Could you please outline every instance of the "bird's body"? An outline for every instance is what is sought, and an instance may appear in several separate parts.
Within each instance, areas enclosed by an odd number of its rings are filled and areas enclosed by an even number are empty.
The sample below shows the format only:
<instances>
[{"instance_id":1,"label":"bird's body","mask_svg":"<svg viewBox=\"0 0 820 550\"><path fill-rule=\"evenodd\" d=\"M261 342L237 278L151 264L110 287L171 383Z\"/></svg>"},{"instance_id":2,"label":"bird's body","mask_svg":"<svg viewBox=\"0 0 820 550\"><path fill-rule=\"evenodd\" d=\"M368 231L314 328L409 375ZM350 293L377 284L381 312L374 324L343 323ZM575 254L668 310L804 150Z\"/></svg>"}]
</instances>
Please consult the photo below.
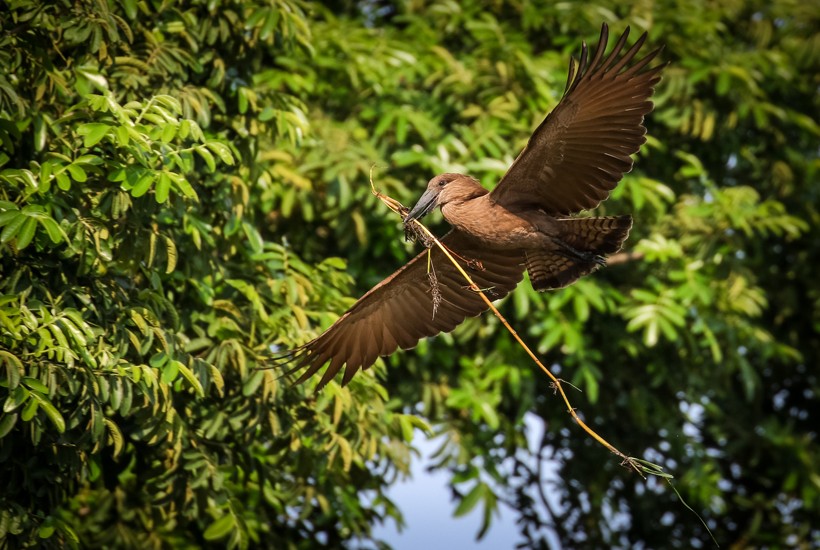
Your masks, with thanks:
<instances>
[{"instance_id":1,"label":"bird's body","mask_svg":"<svg viewBox=\"0 0 820 550\"><path fill-rule=\"evenodd\" d=\"M571 227L577 218L556 218L539 209L509 208L494 201L490 193L475 179L459 174L443 174L433 179L434 182L443 178L453 178L448 185L452 187L458 185L458 199L441 204L441 211L446 221L455 229L463 232L477 239L489 249L515 248L525 250L562 250L561 243L574 233Z\"/></svg>"},{"instance_id":2,"label":"bird's body","mask_svg":"<svg viewBox=\"0 0 820 550\"><path fill-rule=\"evenodd\" d=\"M447 173L429 180L427 189L405 219L406 225L438 207L453 230L440 241L450 249L478 286L495 299L505 296L520 282L526 269L533 287L539 291L567 286L605 263L605 256L619 251L632 225L631 216L573 217L578 212L597 207L632 167L632 156L646 140L643 117L653 109L650 98L663 66L648 67L658 50L635 61L646 34L624 53L628 28L608 56L604 55L609 33L604 24L599 45L591 61L584 46L578 68L571 61L567 88L561 101L534 132L528 144L492 192L468 175ZM290 372L305 369L298 381L304 381L330 362L318 386L323 386L344 367L343 385L361 368L367 368L379 357L416 344L420 338L451 330L468 317L484 312L486 304L468 287L456 268L435 248L421 253L366 294L323 334L289 354L295 365Z\"/></svg>"},{"instance_id":3,"label":"bird's body","mask_svg":"<svg viewBox=\"0 0 820 550\"><path fill-rule=\"evenodd\" d=\"M441 204L441 211L444 218L453 228L476 238L489 249L515 248L524 249L545 248L551 245L549 236L559 234L556 221L542 212L524 210L517 212L512 211L502 205L492 201L489 192L471 177L458 174L444 174L436 178L452 177L458 179L449 183L451 187L458 186L459 199Z\"/></svg>"},{"instance_id":4,"label":"bird's body","mask_svg":"<svg viewBox=\"0 0 820 550\"><path fill-rule=\"evenodd\" d=\"M531 282L537 291L564 287L604 264L604 257L619 250L632 225L631 216L592 218L575 218L550 215L544 209L521 202L507 205L499 201L474 178L460 174L447 173L435 177L428 182L427 190L407 216L405 223L428 212L434 206L439 206L446 221L457 231L476 241L489 253L500 250L518 250L523 254Z\"/></svg>"}]
</instances>

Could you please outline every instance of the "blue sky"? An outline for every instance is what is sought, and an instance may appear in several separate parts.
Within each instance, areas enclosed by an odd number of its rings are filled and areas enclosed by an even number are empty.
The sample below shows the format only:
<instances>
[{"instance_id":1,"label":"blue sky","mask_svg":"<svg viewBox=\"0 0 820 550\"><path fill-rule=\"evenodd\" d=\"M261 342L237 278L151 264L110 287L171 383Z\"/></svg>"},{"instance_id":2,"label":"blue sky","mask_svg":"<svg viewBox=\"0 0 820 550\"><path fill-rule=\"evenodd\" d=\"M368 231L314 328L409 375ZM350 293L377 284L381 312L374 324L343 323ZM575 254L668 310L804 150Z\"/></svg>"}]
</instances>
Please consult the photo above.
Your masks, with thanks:
<instances>
[{"instance_id":1,"label":"blue sky","mask_svg":"<svg viewBox=\"0 0 820 550\"><path fill-rule=\"evenodd\" d=\"M480 542L475 539L481 525L482 507L481 503L468 515L456 518L453 513L458 503L451 499L451 493L447 485L450 475L447 471L426 472L425 468L430 463L429 456L440 446L440 442L428 439L418 430L412 444L421 452L421 458L414 459L411 468L411 477L392 486L387 493L404 513L406 527L399 533L393 522L374 528L374 536L390 544L394 550L457 550L465 548L492 549L512 549L522 540L515 525L516 513L500 505L501 517L495 516L489 531ZM526 419L530 448L539 440L543 424L540 419L529 415Z\"/></svg>"}]
</instances>

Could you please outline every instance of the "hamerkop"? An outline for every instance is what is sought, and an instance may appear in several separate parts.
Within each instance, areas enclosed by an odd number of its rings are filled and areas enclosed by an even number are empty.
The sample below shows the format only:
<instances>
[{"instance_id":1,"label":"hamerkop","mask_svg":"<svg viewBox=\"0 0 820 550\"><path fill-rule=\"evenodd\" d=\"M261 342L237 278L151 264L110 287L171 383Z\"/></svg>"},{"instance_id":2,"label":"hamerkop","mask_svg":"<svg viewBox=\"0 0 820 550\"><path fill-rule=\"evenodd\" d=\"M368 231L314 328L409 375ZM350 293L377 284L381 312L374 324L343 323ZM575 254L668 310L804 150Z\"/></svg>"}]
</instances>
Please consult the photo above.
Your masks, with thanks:
<instances>
[{"instance_id":1,"label":"hamerkop","mask_svg":"<svg viewBox=\"0 0 820 550\"><path fill-rule=\"evenodd\" d=\"M561 101L536 129L529 142L491 193L476 180L468 175L447 173L431 178L423 195L405 218L405 225L438 207L453 229L440 241L454 253L477 285L495 300L508 294L521 280L526 268L533 288L540 291L565 287L604 264L606 256L619 251L632 225L631 216L573 218L572 214L593 208L606 199L624 174L632 169L632 157L645 141L644 116L654 108L650 100L664 64L649 66L660 50L656 49L637 61L636 56L646 39L646 32L624 53L629 31L628 27L609 54L605 55L609 30L604 23L597 49L590 60L584 43L578 65L571 58L567 85ZM468 316L476 316L488 307L468 285L449 260L435 247L418 255L367 293L318 338L287 354L292 364L289 373L305 369L297 381L302 382L330 362L319 383L320 389L345 366L342 384L346 384L360 368L367 369L380 356L415 346L421 338L452 330ZM430 270L436 275L434 284L428 277Z\"/></svg>"}]
</instances>

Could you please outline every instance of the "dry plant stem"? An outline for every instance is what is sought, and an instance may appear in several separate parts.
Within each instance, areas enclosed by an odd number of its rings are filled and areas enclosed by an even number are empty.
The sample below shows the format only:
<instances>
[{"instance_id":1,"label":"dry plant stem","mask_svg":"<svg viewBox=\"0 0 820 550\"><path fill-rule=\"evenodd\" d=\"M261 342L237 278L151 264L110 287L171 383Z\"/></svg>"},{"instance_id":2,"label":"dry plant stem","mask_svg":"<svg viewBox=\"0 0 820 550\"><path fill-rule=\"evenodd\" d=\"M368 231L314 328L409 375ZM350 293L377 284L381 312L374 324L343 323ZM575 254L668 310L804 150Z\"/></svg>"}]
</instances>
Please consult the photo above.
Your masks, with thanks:
<instances>
[{"instance_id":1,"label":"dry plant stem","mask_svg":"<svg viewBox=\"0 0 820 550\"><path fill-rule=\"evenodd\" d=\"M577 414L562 386L562 381L546 368L497 309L491 301L473 281L469 275L456 260L448 249L421 223L417 220L412 220L417 226L447 257L459 271L469 284L471 289L479 294L488 307L542 371L551 379L553 387L557 389L566 405L569 413L577 424L594 439L610 451L621 458L627 464L645 479L644 470L633 458L626 455L613 446L588 426ZM376 190L371 177L371 187L373 194L394 212L401 214L403 207L400 203Z\"/></svg>"},{"instance_id":2,"label":"dry plant stem","mask_svg":"<svg viewBox=\"0 0 820 550\"><path fill-rule=\"evenodd\" d=\"M695 510L686 503L671 481L673 476L664 472L660 466L643 460L625 455L599 435L580 419L571 404L562 386L563 381L551 373L523 341L516 332L487 297L455 259L451 253L426 227L417 220L413 220L417 228L423 232L428 238L428 242L435 243L465 278L471 289L479 294L487 305L542 371L546 373L552 382L552 386L558 390L567 407L570 414L579 426L598 442L623 460L622 464L626 464L645 480L648 474L664 478L684 506L697 516L706 529L717 548L721 547L706 523ZM396 200L381 193L375 188L372 178L372 167L370 181L372 193L393 211L404 218L408 210ZM641 258L636 252L635 257L625 257L622 261Z\"/></svg>"}]
</instances>

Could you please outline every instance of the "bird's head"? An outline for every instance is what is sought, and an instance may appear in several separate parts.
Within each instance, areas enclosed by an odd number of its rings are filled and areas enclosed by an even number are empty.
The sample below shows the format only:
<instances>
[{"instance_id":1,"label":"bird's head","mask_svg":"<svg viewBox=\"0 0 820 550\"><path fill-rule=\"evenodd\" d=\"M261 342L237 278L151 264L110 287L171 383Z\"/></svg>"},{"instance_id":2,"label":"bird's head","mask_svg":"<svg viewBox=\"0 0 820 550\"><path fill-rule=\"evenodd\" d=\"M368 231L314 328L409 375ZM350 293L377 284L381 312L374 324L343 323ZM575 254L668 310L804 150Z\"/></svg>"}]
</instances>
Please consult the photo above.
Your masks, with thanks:
<instances>
[{"instance_id":1,"label":"bird's head","mask_svg":"<svg viewBox=\"0 0 820 550\"><path fill-rule=\"evenodd\" d=\"M446 173L434 177L428 182L426 190L406 217L405 224L413 220L419 220L429 213L438 206L443 206L449 202L469 200L488 193L486 189L482 187L478 181L469 176L453 173Z\"/></svg>"}]
</instances>

